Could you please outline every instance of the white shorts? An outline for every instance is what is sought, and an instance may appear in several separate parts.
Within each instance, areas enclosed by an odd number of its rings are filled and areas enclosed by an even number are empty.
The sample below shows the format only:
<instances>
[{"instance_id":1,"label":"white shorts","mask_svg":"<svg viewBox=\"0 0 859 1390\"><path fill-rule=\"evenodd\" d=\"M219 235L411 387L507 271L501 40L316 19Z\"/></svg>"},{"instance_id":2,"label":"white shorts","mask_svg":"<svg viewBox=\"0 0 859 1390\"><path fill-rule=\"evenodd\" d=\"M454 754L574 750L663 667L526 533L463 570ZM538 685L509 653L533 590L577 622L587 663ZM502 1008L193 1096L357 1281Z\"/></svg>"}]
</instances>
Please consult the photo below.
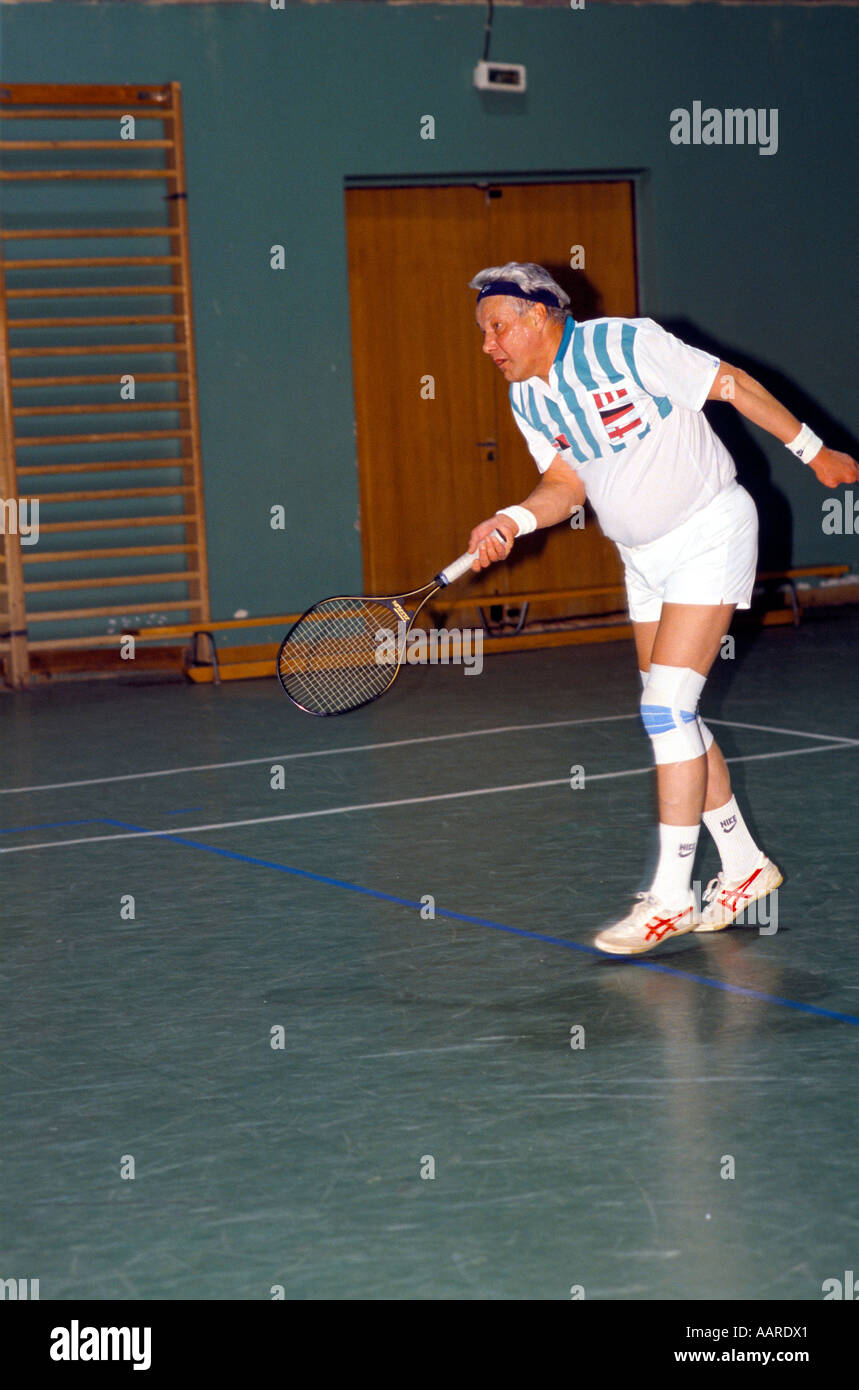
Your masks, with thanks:
<instances>
[{"instance_id":1,"label":"white shorts","mask_svg":"<svg viewBox=\"0 0 859 1390\"><path fill-rule=\"evenodd\" d=\"M630 620L647 623L659 619L663 602L696 605L734 604L741 609L749 608L756 575L758 519L754 501L745 489L733 481L710 502L674 530L652 542L636 547L617 546L624 564Z\"/></svg>"}]
</instances>

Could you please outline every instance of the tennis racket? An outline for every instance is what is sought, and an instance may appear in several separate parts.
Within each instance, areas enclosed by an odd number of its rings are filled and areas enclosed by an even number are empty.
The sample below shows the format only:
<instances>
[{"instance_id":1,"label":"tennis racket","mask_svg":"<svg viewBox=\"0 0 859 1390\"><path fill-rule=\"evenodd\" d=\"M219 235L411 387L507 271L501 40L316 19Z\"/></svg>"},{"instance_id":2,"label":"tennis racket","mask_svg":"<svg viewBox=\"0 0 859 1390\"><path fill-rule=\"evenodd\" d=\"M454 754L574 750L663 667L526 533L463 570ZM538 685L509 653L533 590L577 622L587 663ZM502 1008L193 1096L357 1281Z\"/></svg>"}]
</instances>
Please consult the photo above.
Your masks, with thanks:
<instances>
[{"instance_id":1,"label":"tennis racket","mask_svg":"<svg viewBox=\"0 0 859 1390\"><path fill-rule=\"evenodd\" d=\"M326 598L308 609L289 630L279 649L277 663L278 679L286 695L303 712L319 716L332 716L361 708L384 695L396 679L405 656L407 635L427 600L470 571L476 553L466 552L436 575L432 581L422 587L394 596L346 596ZM491 535L506 545L506 538L496 529Z\"/></svg>"}]
</instances>

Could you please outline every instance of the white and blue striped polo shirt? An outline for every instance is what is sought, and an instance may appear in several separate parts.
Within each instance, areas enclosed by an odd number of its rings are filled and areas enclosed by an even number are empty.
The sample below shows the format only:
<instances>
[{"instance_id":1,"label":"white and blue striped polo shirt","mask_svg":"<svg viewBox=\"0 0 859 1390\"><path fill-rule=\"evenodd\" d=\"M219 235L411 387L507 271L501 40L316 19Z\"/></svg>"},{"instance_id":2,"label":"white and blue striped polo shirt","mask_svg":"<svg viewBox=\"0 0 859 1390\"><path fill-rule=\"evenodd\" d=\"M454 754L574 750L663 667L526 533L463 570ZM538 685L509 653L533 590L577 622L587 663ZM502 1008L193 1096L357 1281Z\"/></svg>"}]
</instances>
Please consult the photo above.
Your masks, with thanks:
<instances>
[{"instance_id":1,"label":"white and blue striped polo shirt","mask_svg":"<svg viewBox=\"0 0 859 1390\"><path fill-rule=\"evenodd\" d=\"M547 383L537 376L509 386L514 419L542 473L558 456L580 475L604 534L624 546L642 545L662 537L711 501L736 475L735 464L701 412L719 365L719 358L685 344L650 319L603 318L577 323L569 316Z\"/></svg>"}]
</instances>

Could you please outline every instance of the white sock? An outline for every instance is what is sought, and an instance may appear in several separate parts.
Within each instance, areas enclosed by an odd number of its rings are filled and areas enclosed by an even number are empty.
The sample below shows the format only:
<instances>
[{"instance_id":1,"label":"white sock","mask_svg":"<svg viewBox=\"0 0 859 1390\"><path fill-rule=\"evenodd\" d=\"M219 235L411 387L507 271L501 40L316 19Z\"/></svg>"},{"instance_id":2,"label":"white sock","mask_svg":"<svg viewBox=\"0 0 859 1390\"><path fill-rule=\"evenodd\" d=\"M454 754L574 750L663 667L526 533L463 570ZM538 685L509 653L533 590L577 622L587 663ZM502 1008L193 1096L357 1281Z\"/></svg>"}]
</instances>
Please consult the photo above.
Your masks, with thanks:
<instances>
[{"instance_id":1,"label":"white sock","mask_svg":"<svg viewBox=\"0 0 859 1390\"><path fill-rule=\"evenodd\" d=\"M752 870L761 852L750 834L734 797L721 808L703 812L703 820L714 840L720 855L724 876L727 881L745 878Z\"/></svg>"},{"instance_id":2,"label":"white sock","mask_svg":"<svg viewBox=\"0 0 859 1390\"><path fill-rule=\"evenodd\" d=\"M682 907L688 900L691 893L691 874L701 824L693 826L678 826L659 823L660 855L656 873L650 892L659 898L669 908Z\"/></svg>"}]
</instances>

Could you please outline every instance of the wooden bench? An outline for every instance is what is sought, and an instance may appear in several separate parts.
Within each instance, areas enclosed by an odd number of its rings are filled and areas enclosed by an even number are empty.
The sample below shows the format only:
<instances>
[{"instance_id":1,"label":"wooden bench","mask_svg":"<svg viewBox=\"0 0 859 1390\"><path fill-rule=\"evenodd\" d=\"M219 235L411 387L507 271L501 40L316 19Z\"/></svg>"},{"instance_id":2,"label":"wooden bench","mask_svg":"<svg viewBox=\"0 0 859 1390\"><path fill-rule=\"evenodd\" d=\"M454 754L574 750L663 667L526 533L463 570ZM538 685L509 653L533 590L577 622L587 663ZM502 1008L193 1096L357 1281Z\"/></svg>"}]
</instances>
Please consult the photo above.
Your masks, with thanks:
<instances>
[{"instance_id":1,"label":"wooden bench","mask_svg":"<svg viewBox=\"0 0 859 1390\"><path fill-rule=\"evenodd\" d=\"M33 672L37 677L49 678L54 674L86 674L95 676L116 673L118 667L115 661L106 670L104 652L120 652L123 640L133 636L134 642L160 648L143 665L147 670L183 671L192 680L220 684L221 680L273 675L275 670L276 646L270 643L248 648L229 648L219 653L216 646L214 634L221 631L269 627L281 628L283 636L301 614L294 613L205 622L200 621L143 628L126 627L120 631L76 639L73 646L65 639L37 640L30 644ZM181 638L188 639L183 662L177 662L175 641ZM2 647L0 643L0 666L2 666Z\"/></svg>"},{"instance_id":2,"label":"wooden bench","mask_svg":"<svg viewBox=\"0 0 859 1390\"><path fill-rule=\"evenodd\" d=\"M626 591L623 585L614 584L498 595L475 595L458 598L438 597L429 604L430 610L441 617L453 612L475 609L479 612L484 630L489 637L517 636L523 632L528 618L531 605L543 602L556 602L566 599L580 599L607 596L617 596L621 601L618 608L625 607ZM520 612L515 620L495 620L488 616L488 610L495 607L519 608ZM513 633L504 633L504 629L510 626L512 621Z\"/></svg>"},{"instance_id":3,"label":"wooden bench","mask_svg":"<svg viewBox=\"0 0 859 1390\"><path fill-rule=\"evenodd\" d=\"M526 592L503 595L439 596L428 608L442 626L449 614L477 609L486 635L491 639L490 649L499 652L534 647L623 639L632 634L625 612L624 586L615 584ZM289 613L215 621L165 625L77 639L76 648L118 648L124 638L134 636L135 643L166 644L187 638L182 669L193 682L219 684L224 680L271 676L275 673L276 645L270 643L217 650L215 633L243 629L277 627L284 635L300 615ZM808 578L842 578L852 571L847 563L759 572L756 581L756 593L787 589L789 609L765 611L764 623L799 623L802 609L797 592L797 581ZM528 633L527 624L532 604L593 597L616 597L620 603L614 613L586 615L568 621L578 621L578 628ZM56 670L65 670L73 653L65 653L63 638L32 643L32 650L56 658ZM495 620L489 610L494 607L520 608L515 618ZM546 620L562 624L564 619Z\"/></svg>"},{"instance_id":4,"label":"wooden bench","mask_svg":"<svg viewBox=\"0 0 859 1390\"><path fill-rule=\"evenodd\" d=\"M276 654L267 644L218 652L214 633L275 625L286 632L300 615L296 613L226 620L204 624L193 623L147 628L122 635L133 635L136 641L159 642L188 638L184 668L190 680L219 684L224 680L269 676L274 674ZM515 650L522 643L531 606L540 602L614 596L624 608L626 595L624 585L612 584L492 596L440 597L429 605L431 611L443 619L447 614L477 608L485 631L496 650ZM787 587L794 626L799 624L801 611L795 581L813 577L839 578L851 572L848 564L760 572L755 588ZM617 612L605 615L582 615L583 624L590 617L598 620L571 634L542 634L540 640L552 646L551 638L590 642L601 636L610 641L629 634L628 620L617 621ZM512 622L493 620L488 610L496 606L519 608L520 612ZM771 613L770 621L791 621L790 616Z\"/></svg>"},{"instance_id":5,"label":"wooden bench","mask_svg":"<svg viewBox=\"0 0 859 1390\"><path fill-rule=\"evenodd\" d=\"M620 600L618 608L626 608L625 586L616 584L494 595L474 595L462 597L436 597L429 605L432 614L443 621L449 614L475 609L479 612L483 629L487 636L494 639L519 636L524 632L532 605L545 602L615 596ZM758 593L777 588L787 589L794 626L799 626L801 611L795 581L805 578L840 578L851 572L848 564L802 567L757 573L755 589ZM520 609L515 618L494 620L488 610L498 607ZM583 622L588 616L596 618L600 615L578 615ZM778 621L773 613L772 621Z\"/></svg>"},{"instance_id":6,"label":"wooden bench","mask_svg":"<svg viewBox=\"0 0 859 1390\"><path fill-rule=\"evenodd\" d=\"M767 586L787 589L795 626L799 627L801 611L796 588L796 580L804 578L842 578L850 572L850 566L846 564L803 567L788 570L761 572L756 576L756 589L766 590Z\"/></svg>"},{"instance_id":7,"label":"wooden bench","mask_svg":"<svg viewBox=\"0 0 859 1390\"><path fill-rule=\"evenodd\" d=\"M235 649L236 657L230 652L225 661L223 652L219 655L214 636L215 632L261 627L281 627L284 635L301 614L291 614L224 620L205 624L193 623L129 630L120 636L133 636L136 642L167 641L178 638L190 638L185 655L185 673L193 680L220 684L222 679L230 680L273 675L276 653L270 653L269 645ZM201 654L201 643L208 643L207 655Z\"/></svg>"}]
</instances>

